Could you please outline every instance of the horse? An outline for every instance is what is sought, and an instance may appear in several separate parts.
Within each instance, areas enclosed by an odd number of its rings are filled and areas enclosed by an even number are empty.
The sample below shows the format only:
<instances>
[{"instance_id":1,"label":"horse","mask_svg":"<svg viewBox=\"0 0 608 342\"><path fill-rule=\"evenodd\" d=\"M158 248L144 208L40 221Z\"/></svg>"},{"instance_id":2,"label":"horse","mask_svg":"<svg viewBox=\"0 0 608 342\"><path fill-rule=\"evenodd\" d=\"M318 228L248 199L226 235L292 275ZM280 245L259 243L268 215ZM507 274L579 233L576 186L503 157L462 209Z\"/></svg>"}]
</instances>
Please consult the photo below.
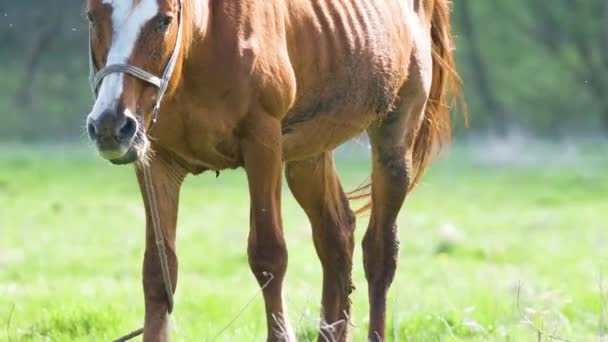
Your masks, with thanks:
<instances>
[{"instance_id":1,"label":"horse","mask_svg":"<svg viewBox=\"0 0 608 342\"><path fill-rule=\"evenodd\" d=\"M187 175L243 167L247 177L250 200L250 227L247 252L249 265L262 290L266 316L268 341L295 341L284 300L283 281L289 261L281 218L281 189L283 170L292 195L306 213L312 228L314 244L323 270L321 321L334 327L330 332L320 332L319 340L348 341L353 286L351 276L356 214L350 207L350 198L367 196L370 221L362 242L364 266L369 298L369 340L385 341L387 294L397 268L399 246L396 219L407 194L414 188L440 145L450 141L450 112L461 87L454 61L454 48L450 22L451 0L87 0L86 9L90 25L90 82L96 99L85 126L101 157L115 164L133 164L146 211L146 247L143 262L144 317L144 341L165 341L169 339L167 323L178 273L175 239L180 186ZM333 149L366 131L373 161L369 185L354 193L345 192L336 173Z\"/></svg>"}]
</instances>

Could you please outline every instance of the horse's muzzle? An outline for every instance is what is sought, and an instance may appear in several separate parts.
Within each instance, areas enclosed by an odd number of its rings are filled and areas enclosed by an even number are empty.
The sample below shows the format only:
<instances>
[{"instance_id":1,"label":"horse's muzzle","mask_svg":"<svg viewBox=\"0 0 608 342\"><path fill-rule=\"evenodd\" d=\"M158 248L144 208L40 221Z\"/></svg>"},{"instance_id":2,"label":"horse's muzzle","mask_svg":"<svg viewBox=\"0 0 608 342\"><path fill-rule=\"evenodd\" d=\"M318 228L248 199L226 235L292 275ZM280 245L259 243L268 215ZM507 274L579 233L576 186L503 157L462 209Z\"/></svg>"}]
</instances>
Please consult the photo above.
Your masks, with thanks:
<instances>
[{"instance_id":1,"label":"horse's muzzle","mask_svg":"<svg viewBox=\"0 0 608 342\"><path fill-rule=\"evenodd\" d=\"M143 141L145 138L139 129L137 120L130 115L120 114L110 110L107 110L94 117L90 115L87 121L87 130L90 140L95 143L99 153L102 157L115 164L127 164L137 161L141 156L138 146L144 146Z\"/></svg>"},{"instance_id":2,"label":"horse's muzzle","mask_svg":"<svg viewBox=\"0 0 608 342\"><path fill-rule=\"evenodd\" d=\"M122 157L115 159L109 159L110 162L115 165L121 165L130 164L136 162L141 158L142 154L140 150L134 146L131 146L126 153Z\"/></svg>"}]
</instances>

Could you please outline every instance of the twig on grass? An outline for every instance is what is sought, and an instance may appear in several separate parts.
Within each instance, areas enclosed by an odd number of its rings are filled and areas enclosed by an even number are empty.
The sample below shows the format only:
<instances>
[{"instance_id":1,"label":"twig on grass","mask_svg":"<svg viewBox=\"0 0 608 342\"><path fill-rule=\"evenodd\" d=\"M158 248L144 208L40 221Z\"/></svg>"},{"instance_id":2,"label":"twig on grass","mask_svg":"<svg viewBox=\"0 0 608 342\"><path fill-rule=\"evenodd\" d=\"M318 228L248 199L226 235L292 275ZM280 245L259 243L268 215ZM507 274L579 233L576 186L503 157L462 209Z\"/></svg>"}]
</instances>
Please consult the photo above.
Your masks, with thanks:
<instances>
[{"instance_id":1,"label":"twig on grass","mask_svg":"<svg viewBox=\"0 0 608 342\"><path fill-rule=\"evenodd\" d=\"M460 337L459 339L454 333L452 328L447 321L443 316L439 316L439 320L443 323L447 330L447 331L452 338L457 341L460 341Z\"/></svg>"},{"instance_id":2,"label":"twig on grass","mask_svg":"<svg viewBox=\"0 0 608 342\"><path fill-rule=\"evenodd\" d=\"M263 272L263 276L268 276L269 278L260 288L231 320L212 338L208 341L213 342L224 333L243 313L264 290L271 283L274 278L273 274L269 272Z\"/></svg>"},{"instance_id":3,"label":"twig on grass","mask_svg":"<svg viewBox=\"0 0 608 342\"><path fill-rule=\"evenodd\" d=\"M343 311L344 317L345 317L344 324L340 331L339 335L342 335L342 333L347 333L349 328L354 328L355 326L352 322L350 315L345 311Z\"/></svg>"},{"instance_id":4,"label":"twig on grass","mask_svg":"<svg viewBox=\"0 0 608 342\"><path fill-rule=\"evenodd\" d=\"M324 342L335 342L332 335L330 333L329 337L326 333L325 329L321 328L319 330L319 336L322 337Z\"/></svg>"},{"instance_id":5,"label":"twig on grass","mask_svg":"<svg viewBox=\"0 0 608 342\"><path fill-rule=\"evenodd\" d=\"M8 318L7 323L6 330L7 338L9 342L12 342L11 334L10 333L11 321L13 313L15 308L15 304L13 303L12 303Z\"/></svg>"},{"instance_id":6,"label":"twig on grass","mask_svg":"<svg viewBox=\"0 0 608 342\"><path fill-rule=\"evenodd\" d=\"M345 319L342 319L332 323L327 323L325 319L321 319L320 326L319 330L321 335L323 336L326 342L337 342L333 335L341 336L345 332L345 328L348 329L349 318ZM329 334L329 339L325 336L325 332Z\"/></svg>"},{"instance_id":7,"label":"twig on grass","mask_svg":"<svg viewBox=\"0 0 608 342\"><path fill-rule=\"evenodd\" d=\"M521 309L520 304L520 299L521 289L524 283L520 282L518 285L517 292L516 304L519 314L524 321L535 329L537 337L537 342L541 342L544 335L550 340L555 340L560 341L569 342L569 340L555 335L555 331L551 334L546 334L544 330L540 328L531 320L525 315Z\"/></svg>"},{"instance_id":8,"label":"twig on grass","mask_svg":"<svg viewBox=\"0 0 608 342\"><path fill-rule=\"evenodd\" d=\"M604 334L608 334L608 330L605 326L606 318L605 314L608 312L608 308L607 301L604 289L603 280L603 274L600 268L599 274L599 278L600 310L598 326L599 330L598 335L601 341L604 335Z\"/></svg>"},{"instance_id":9,"label":"twig on grass","mask_svg":"<svg viewBox=\"0 0 608 342\"><path fill-rule=\"evenodd\" d=\"M304 320L306 313L306 307L304 307L301 311L301 313L295 327L295 328L297 332L300 328L300 327ZM307 294L306 298L305 303L309 303L311 299L312 295L310 287L307 287ZM291 302L291 305L293 305L293 302Z\"/></svg>"},{"instance_id":10,"label":"twig on grass","mask_svg":"<svg viewBox=\"0 0 608 342\"><path fill-rule=\"evenodd\" d=\"M273 333L275 338L276 337L286 341L290 341L290 331L287 320L286 320L284 315L280 313L281 314L272 314L272 317L274 321L277 326L277 328L273 328Z\"/></svg>"}]
</instances>

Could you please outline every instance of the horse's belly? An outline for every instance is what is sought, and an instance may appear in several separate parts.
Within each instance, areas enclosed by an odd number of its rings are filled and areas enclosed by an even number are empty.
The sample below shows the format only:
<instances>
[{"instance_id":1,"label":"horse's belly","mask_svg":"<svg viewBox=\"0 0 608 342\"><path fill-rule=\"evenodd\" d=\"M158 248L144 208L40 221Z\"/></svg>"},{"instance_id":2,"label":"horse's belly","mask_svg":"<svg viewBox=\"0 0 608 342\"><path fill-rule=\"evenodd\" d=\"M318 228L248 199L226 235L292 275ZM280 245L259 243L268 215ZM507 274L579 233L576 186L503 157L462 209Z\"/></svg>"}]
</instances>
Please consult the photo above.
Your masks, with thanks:
<instances>
[{"instance_id":1,"label":"horse's belly","mask_svg":"<svg viewBox=\"0 0 608 342\"><path fill-rule=\"evenodd\" d=\"M294 1L291 7L295 15L288 28L290 37L289 52L297 83L297 92L295 102L283 121L285 159L302 158L331 149L360 133L375 119L391 111L397 99L398 90L406 79L411 47L411 39L397 1L351 0L320 0L316 1Z\"/></svg>"},{"instance_id":2,"label":"horse's belly","mask_svg":"<svg viewBox=\"0 0 608 342\"><path fill-rule=\"evenodd\" d=\"M318 115L311 119L300 123L291 130L284 132L283 139L284 161L302 160L327 151L333 150L338 146L358 135L367 128L377 115L372 112L365 113L339 112L331 115Z\"/></svg>"},{"instance_id":3,"label":"horse's belly","mask_svg":"<svg viewBox=\"0 0 608 342\"><path fill-rule=\"evenodd\" d=\"M391 111L397 99L398 90L404 79L404 73L400 70L403 66L397 56L380 65L374 56L347 56L342 59L342 63L323 73L314 73L314 79L298 79L299 86L295 103L282 121L285 160L302 159L332 149L361 133L376 119Z\"/></svg>"}]
</instances>

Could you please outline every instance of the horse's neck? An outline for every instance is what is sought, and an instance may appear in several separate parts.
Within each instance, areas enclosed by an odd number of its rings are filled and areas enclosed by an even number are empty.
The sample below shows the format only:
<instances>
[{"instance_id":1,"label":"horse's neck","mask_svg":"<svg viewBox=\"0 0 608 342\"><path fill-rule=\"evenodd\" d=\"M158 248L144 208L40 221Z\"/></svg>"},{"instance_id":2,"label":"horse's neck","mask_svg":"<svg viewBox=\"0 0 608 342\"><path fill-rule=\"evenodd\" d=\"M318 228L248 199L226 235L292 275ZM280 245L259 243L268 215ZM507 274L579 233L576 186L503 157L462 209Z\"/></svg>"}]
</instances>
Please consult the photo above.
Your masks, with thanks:
<instances>
[{"instance_id":1,"label":"horse's neck","mask_svg":"<svg viewBox=\"0 0 608 342\"><path fill-rule=\"evenodd\" d=\"M183 41L188 45L184 48L188 53L184 62L185 71L186 75L191 71L198 72L208 66L203 64L213 57L219 54L228 55L238 49L239 42L247 41L247 36L254 32L252 20L255 6L261 6L256 0L224 0L220 1L208 0L191 0L184 3L186 7L185 24L191 36Z\"/></svg>"},{"instance_id":2,"label":"horse's neck","mask_svg":"<svg viewBox=\"0 0 608 342\"><path fill-rule=\"evenodd\" d=\"M191 102L193 98L200 102L205 99L200 94L200 90L212 84L219 86L223 82L228 82L239 73L235 71L239 60L239 44L242 40L240 36L242 32L253 32L242 27L250 24L250 13L253 13L246 8L261 5L255 0L184 0L184 55L178 87L174 101L178 107L183 102ZM215 94L213 90L205 92L208 96Z\"/></svg>"},{"instance_id":3,"label":"horse's neck","mask_svg":"<svg viewBox=\"0 0 608 342\"><path fill-rule=\"evenodd\" d=\"M199 42L207 37L211 25L216 26L220 26L225 23L230 23L237 32L243 26L251 25L252 13L255 12L254 8L261 5L254 0L225 0L221 1L207 0L191 0L185 2L188 20L192 30L194 40Z\"/></svg>"}]
</instances>

